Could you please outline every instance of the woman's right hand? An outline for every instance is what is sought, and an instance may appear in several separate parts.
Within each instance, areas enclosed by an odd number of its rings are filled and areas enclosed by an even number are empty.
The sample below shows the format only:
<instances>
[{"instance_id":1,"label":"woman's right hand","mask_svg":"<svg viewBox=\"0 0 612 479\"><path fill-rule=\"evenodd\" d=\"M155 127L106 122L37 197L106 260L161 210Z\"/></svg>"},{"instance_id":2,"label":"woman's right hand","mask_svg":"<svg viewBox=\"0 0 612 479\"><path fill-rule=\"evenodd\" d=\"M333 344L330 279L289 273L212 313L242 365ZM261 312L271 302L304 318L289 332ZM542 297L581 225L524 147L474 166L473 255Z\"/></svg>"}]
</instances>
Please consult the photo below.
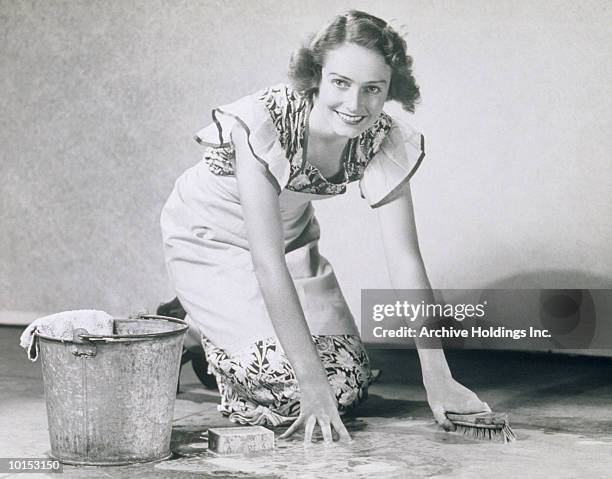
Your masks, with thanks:
<instances>
[{"instance_id":1,"label":"woman's right hand","mask_svg":"<svg viewBox=\"0 0 612 479\"><path fill-rule=\"evenodd\" d=\"M331 443L333 440L332 427L339 436L339 441L350 442L351 438L340 418L337 407L337 403L327 379L323 379L310 384L305 384L301 388L300 413L296 421L279 437L282 439L289 437L303 426L305 431L304 436L304 444L307 445L311 443L314 430L318 422L325 443Z\"/></svg>"}]
</instances>

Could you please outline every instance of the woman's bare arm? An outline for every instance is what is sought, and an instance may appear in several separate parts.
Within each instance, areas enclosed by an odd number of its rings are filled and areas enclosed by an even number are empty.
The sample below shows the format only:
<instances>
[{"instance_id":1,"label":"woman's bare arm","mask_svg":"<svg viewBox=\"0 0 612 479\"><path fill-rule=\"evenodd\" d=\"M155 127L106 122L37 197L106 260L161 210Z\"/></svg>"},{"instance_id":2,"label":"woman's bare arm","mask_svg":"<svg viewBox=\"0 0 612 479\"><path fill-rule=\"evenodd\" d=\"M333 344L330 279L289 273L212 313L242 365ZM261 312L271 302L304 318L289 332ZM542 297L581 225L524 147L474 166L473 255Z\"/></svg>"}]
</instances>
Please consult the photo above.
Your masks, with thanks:
<instances>
[{"instance_id":1,"label":"woman's bare arm","mask_svg":"<svg viewBox=\"0 0 612 479\"><path fill-rule=\"evenodd\" d=\"M315 425L319 422L325 441L332 441L331 426L335 429L343 440L350 438L339 417L336 402L311 336L295 287L286 264L284 238L277 191L266 176L265 168L253 155L248 145L246 133L239 125L232 130L232 138L235 148L235 171L238 183L240 197L254 269L270 317L276 334L295 372L301 391L301 412L299 418L285 433L283 437L290 435L300 426L305 425L305 441L310 442Z\"/></svg>"},{"instance_id":2,"label":"woman's bare arm","mask_svg":"<svg viewBox=\"0 0 612 479\"><path fill-rule=\"evenodd\" d=\"M379 223L381 230L388 271L393 288L422 290L422 297L414 300L429 303L434 302L434 297L419 247L410 186L407 182L391 199L377 209ZM473 392L453 380L442 346L433 347L417 337L416 341L423 377L424 385L427 391L429 404L438 423L446 429L452 429L452 425L445 416L445 412L477 412L488 410L486 403L481 402ZM413 324L418 330L422 326L425 318L417 318Z\"/></svg>"}]
</instances>

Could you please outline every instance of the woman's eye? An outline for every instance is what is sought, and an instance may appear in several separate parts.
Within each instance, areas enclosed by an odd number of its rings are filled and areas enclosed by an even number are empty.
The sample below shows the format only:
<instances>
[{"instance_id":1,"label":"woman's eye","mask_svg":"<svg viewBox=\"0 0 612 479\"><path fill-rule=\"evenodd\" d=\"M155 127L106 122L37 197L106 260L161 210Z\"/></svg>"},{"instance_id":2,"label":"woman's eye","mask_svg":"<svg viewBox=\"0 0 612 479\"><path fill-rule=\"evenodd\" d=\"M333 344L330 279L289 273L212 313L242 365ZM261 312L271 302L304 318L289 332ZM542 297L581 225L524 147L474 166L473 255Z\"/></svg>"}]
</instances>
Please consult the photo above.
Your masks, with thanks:
<instances>
[{"instance_id":1,"label":"woman's eye","mask_svg":"<svg viewBox=\"0 0 612 479\"><path fill-rule=\"evenodd\" d=\"M370 86L366 87L366 90L368 94L374 95L378 94L382 92L382 90L380 87L371 85L373 86Z\"/></svg>"},{"instance_id":2,"label":"woman's eye","mask_svg":"<svg viewBox=\"0 0 612 479\"><path fill-rule=\"evenodd\" d=\"M338 79L332 79L332 84L339 88L346 88L349 86L347 81L346 80Z\"/></svg>"}]
</instances>

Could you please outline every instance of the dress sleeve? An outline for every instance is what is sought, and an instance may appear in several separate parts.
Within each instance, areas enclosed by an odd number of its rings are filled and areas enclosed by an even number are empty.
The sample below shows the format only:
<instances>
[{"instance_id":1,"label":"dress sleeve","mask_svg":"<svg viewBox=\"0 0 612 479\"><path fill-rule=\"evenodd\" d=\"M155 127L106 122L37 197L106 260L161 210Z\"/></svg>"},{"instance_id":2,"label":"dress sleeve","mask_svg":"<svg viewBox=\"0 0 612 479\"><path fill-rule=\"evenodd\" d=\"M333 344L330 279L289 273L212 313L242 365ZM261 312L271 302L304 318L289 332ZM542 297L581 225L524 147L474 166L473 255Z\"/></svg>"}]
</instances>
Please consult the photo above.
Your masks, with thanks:
<instances>
[{"instance_id":1,"label":"dress sleeve","mask_svg":"<svg viewBox=\"0 0 612 479\"><path fill-rule=\"evenodd\" d=\"M289 177L290 165L279 139L278 133L268 111L262 101L259 100L260 94L254 94L240 99L232 103L212 109L212 117L213 123L198 131L195 136L195 140L202 145L215 149L230 149L232 157L234 153L230 135L233 127L238 124L246 131L248 144L253 155L264 167L267 175L274 185L279 193L287 184ZM233 172L233 165L226 166Z\"/></svg>"},{"instance_id":2,"label":"dress sleeve","mask_svg":"<svg viewBox=\"0 0 612 479\"><path fill-rule=\"evenodd\" d=\"M399 188L412 177L420 165L425 155L424 148L424 138L422 134L414 129L409 125L394 118L391 128L381 143L380 147L366 167L359 184L362 197L366 199L372 208L380 206Z\"/></svg>"}]
</instances>

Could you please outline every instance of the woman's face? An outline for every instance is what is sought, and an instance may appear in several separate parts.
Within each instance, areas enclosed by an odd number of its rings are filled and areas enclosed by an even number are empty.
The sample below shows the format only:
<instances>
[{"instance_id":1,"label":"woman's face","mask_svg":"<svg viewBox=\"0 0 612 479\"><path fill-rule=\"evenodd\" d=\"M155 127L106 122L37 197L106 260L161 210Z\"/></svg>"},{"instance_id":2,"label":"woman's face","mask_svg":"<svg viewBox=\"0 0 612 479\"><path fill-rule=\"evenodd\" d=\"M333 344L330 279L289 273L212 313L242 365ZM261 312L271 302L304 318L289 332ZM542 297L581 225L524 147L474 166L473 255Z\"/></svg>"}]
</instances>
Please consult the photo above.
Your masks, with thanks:
<instances>
[{"instance_id":1,"label":"woman's face","mask_svg":"<svg viewBox=\"0 0 612 479\"><path fill-rule=\"evenodd\" d=\"M314 108L318 108L318 114L324 126L337 135L349 138L353 138L359 135L372 126L380 116L388 94L392 71L380 53L352 43L345 43L327 53L322 69L322 75L318 93L314 99Z\"/></svg>"}]
</instances>

